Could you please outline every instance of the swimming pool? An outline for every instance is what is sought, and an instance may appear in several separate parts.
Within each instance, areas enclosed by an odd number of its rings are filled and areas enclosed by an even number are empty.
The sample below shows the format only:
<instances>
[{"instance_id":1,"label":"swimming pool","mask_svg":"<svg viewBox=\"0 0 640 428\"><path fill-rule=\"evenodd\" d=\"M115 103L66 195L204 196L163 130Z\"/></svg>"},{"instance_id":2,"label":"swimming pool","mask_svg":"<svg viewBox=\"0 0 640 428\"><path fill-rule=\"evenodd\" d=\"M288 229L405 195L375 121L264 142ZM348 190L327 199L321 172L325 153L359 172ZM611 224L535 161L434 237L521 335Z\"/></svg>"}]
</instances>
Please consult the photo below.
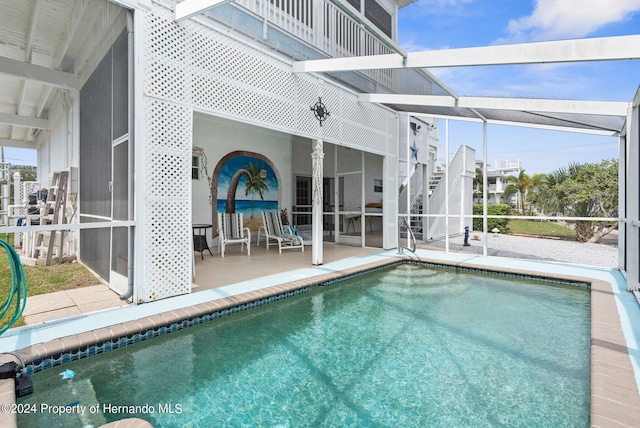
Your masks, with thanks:
<instances>
[{"instance_id":1,"label":"swimming pool","mask_svg":"<svg viewBox=\"0 0 640 428\"><path fill-rule=\"evenodd\" d=\"M55 415L48 411L19 415L19 426L100 424L135 414L158 426L363 426L479 426L508 425L587 426L589 422L590 367L589 298L588 289L426 268L412 265L403 265L326 287L315 287L308 293L97 356L33 375L37 393L18 403L52 406L71 404L85 415ZM77 372L74 381L61 380L58 373L68 368Z\"/></svg>"}]
</instances>

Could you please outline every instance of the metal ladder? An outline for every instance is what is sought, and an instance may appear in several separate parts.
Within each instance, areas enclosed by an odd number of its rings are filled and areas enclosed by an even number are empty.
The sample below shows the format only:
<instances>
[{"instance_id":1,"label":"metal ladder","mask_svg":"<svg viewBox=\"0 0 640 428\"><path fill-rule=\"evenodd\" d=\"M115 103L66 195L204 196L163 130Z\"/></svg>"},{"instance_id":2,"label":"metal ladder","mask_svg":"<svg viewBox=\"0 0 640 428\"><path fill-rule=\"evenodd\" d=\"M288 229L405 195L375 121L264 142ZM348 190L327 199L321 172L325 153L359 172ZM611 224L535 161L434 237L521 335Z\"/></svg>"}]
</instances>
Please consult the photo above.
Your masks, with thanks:
<instances>
[{"instance_id":1,"label":"metal ladder","mask_svg":"<svg viewBox=\"0 0 640 428\"><path fill-rule=\"evenodd\" d=\"M60 172L54 172L51 185L49 189L46 202L41 215L40 224L66 224L67 220L65 214L67 195L67 189L69 174L68 170ZM52 262L57 232L60 232L59 241L59 245L57 253L58 258L62 258L63 252L65 230L58 231L54 230L52 231L44 231L38 232L34 253L34 257L38 258L42 252L46 252L46 258L45 265L50 266ZM44 246L44 240L48 236L48 243Z\"/></svg>"}]
</instances>

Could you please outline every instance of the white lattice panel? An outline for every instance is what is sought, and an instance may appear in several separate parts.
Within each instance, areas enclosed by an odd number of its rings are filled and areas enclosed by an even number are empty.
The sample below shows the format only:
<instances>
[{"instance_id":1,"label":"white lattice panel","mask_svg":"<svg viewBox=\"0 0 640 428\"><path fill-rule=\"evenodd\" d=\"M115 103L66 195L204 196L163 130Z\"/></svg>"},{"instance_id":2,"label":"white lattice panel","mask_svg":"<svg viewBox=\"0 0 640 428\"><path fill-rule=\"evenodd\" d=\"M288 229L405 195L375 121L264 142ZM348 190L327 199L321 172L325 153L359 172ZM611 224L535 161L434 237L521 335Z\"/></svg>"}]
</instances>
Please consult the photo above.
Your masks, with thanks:
<instances>
[{"instance_id":1,"label":"white lattice panel","mask_svg":"<svg viewBox=\"0 0 640 428\"><path fill-rule=\"evenodd\" d=\"M145 198L144 241L145 269L144 282L137 291L138 301L149 301L189 293L191 288L191 259L193 255L190 238L191 234L191 201L190 196L191 176L192 114L190 109L180 105L151 98L146 98L145 119L146 131L144 173L147 185L144 190Z\"/></svg>"},{"instance_id":2,"label":"white lattice panel","mask_svg":"<svg viewBox=\"0 0 640 428\"><path fill-rule=\"evenodd\" d=\"M306 74L295 74L295 81L296 109L296 128L298 132L304 135L319 135L319 131L322 130L310 109L315 104L319 97L323 96L322 88L317 77ZM333 107L330 111L332 120L338 115L333 113Z\"/></svg>"},{"instance_id":3,"label":"white lattice panel","mask_svg":"<svg viewBox=\"0 0 640 428\"><path fill-rule=\"evenodd\" d=\"M384 121L385 116L380 117L380 107L367 103L358 103L356 94L346 94L342 97L346 100L343 104L345 107L342 113L344 125L343 140L357 142L357 147L366 151L382 154L386 154L388 137L386 123L379 123L382 117Z\"/></svg>"},{"instance_id":4,"label":"white lattice panel","mask_svg":"<svg viewBox=\"0 0 640 428\"><path fill-rule=\"evenodd\" d=\"M33 181L25 181L21 183L22 185L20 188L19 202L17 201L16 203L21 203L27 199L30 194L42 189L43 185L39 182Z\"/></svg>"},{"instance_id":5,"label":"white lattice panel","mask_svg":"<svg viewBox=\"0 0 640 428\"><path fill-rule=\"evenodd\" d=\"M256 123L268 124L273 127L290 130L295 128L294 99L290 90L296 86L294 76L289 70L290 66L282 61L261 53L250 47L193 22L187 22L185 27L189 33L189 42L188 46L193 66L190 83L193 106L201 110L222 113L227 116L234 116Z\"/></svg>"},{"instance_id":6,"label":"white lattice panel","mask_svg":"<svg viewBox=\"0 0 640 428\"><path fill-rule=\"evenodd\" d=\"M144 278L143 291L138 293L138 301L150 301L187 293L190 291L193 250L190 246L191 226L191 210L189 201L163 201L147 200L146 205L146 219L145 260L146 270Z\"/></svg>"},{"instance_id":7,"label":"white lattice panel","mask_svg":"<svg viewBox=\"0 0 640 428\"><path fill-rule=\"evenodd\" d=\"M192 114L191 109L168 102L147 98L146 101L146 116L145 121L147 137L145 143L145 147L153 147L178 148L182 149L184 153L188 152L190 157L191 149L191 134Z\"/></svg>"},{"instance_id":8,"label":"white lattice panel","mask_svg":"<svg viewBox=\"0 0 640 428\"><path fill-rule=\"evenodd\" d=\"M145 15L144 52L145 154L144 175L146 184L144 229L145 261L145 283L137 291L139 298L146 301L190 292L192 250L190 246L192 113L193 109L310 138L322 137L325 141L380 154L395 153L394 143L397 139L397 121L394 113L378 106L358 102L356 94L318 76L292 74L290 61L280 58L225 34L229 30L186 20L176 25L172 11L155 2L152 12L138 10ZM318 97L322 98L331 115L321 128L311 109Z\"/></svg>"},{"instance_id":9,"label":"white lattice panel","mask_svg":"<svg viewBox=\"0 0 640 428\"><path fill-rule=\"evenodd\" d=\"M319 83L320 91L319 91L322 101L330 113L330 117L323 123L322 127L317 126L317 134L322 136L326 141L337 141L351 146L352 142L345 141L343 137L343 129L344 125L343 116L343 92L333 85L326 83ZM311 112L309 112L313 121L318 125L319 123L315 118ZM311 104L315 103L318 99L313 99Z\"/></svg>"},{"instance_id":10,"label":"white lattice panel","mask_svg":"<svg viewBox=\"0 0 640 428\"><path fill-rule=\"evenodd\" d=\"M387 144L386 153L392 154L397 157L397 148L400 141L400 132L399 128L400 124L399 116L396 115L392 116L387 116Z\"/></svg>"},{"instance_id":11,"label":"white lattice panel","mask_svg":"<svg viewBox=\"0 0 640 428\"><path fill-rule=\"evenodd\" d=\"M145 37L145 94L173 101L183 101L188 99L188 88L185 79L185 74L188 70L187 66L187 52L184 48L188 39L183 28L168 20L165 16L153 14L147 14ZM158 10L163 11L160 7Z\"/></svg>"}]
</instances>

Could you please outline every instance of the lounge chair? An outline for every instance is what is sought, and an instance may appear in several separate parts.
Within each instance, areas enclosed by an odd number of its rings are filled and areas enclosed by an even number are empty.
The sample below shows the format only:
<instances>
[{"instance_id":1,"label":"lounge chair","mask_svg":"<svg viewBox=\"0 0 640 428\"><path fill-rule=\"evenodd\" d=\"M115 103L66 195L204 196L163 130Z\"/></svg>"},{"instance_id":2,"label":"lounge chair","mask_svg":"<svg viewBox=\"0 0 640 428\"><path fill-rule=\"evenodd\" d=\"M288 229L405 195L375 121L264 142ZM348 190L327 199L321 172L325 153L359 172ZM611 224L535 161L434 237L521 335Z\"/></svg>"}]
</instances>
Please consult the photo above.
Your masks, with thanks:
<instances>
[{"instance_id":1,"label":"lounge chair","mask_svg":"<svg viewBox=\"0 0 640 428\"><path fill-rule=\"evenodd\" d=\"M243 251L245 242L247 244L248 254L250 256L250 244L251 240L249 228L243 228L243 213L218 213L219 248L222 257L224 257L225 247L229 244L241 244L241 251Z\"/></svg>"},{"instance_id":2,"label":"lounge chair","mask_svg":"<svg viewBox=\"0 0 640 428\"><path fill-rule=\"evenodd\" d=\"M285 233L283 227L280 215L277 211L266 211L262 213L263 226L260 226L258 232L257 245L259 245L261 235L265 235L266 246L269 250L270 240L278 241L279 253L281 253L283 249L291 249L300 248L304 253L304 241L302 237Z\"/></svg>"}]
</instances>

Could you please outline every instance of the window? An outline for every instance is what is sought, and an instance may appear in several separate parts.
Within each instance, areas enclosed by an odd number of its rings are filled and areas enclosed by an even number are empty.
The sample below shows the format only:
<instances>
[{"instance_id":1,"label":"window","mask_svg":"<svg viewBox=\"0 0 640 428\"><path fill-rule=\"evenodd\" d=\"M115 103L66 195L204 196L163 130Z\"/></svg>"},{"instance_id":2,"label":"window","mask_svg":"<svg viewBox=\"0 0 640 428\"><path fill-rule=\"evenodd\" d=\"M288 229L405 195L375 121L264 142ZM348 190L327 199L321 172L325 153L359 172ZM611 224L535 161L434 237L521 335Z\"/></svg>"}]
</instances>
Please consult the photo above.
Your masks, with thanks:
<instances>
[{"instance_id":1,"label":"window","mask_svg":"<svg viewBox=\"0 0 640 428\"><path fill-rule=\"evenodd\" d=\"M312 177L296 176L296 197L295 199L296 205L293 210L298 213L311 212L312 196ZM311 214L294 214L292 219L294 225L306 225L311 224Z\"/></svg>"},{"instance_id":2,"label":"window","mask_svg":"<svg viewBox=\"0 0 640 428\"><path fill-rule=\"evenodd\" d=\"M360 11L361 5L360 0L347 0L347 4L348 3L352 6L358 11Z\"/></svg>"},{"instance_id":3,"label":"window","mask_svg":"<svg viewBox=\"0 0 640 428\"><path fill-rule=\"evenodd\" d=\"M374 191L376 193L382 193L383 191L383 183L382 179L373 179Z\"/></svg>"},{"instance_id":4,"label":"window","mask_svg":"<svg viewBox=\"0 0 640 428\"><path fill-rule=\"evenodd\" d=\"M365 17L380 29L385 34L389 37L392 37L392 17L390 13L386 11L383 7L374 0L365 0Z\"/></svg>"},{"instance_id":5,"label":"window","mask_svg":"<svg viewBox=\"0 0 640 428\"><path fill-rule=\"evenodd\" d=\"M192 180L200 180L200 156L196 155L192 155Z\"/></svg>"}]
</instances>

